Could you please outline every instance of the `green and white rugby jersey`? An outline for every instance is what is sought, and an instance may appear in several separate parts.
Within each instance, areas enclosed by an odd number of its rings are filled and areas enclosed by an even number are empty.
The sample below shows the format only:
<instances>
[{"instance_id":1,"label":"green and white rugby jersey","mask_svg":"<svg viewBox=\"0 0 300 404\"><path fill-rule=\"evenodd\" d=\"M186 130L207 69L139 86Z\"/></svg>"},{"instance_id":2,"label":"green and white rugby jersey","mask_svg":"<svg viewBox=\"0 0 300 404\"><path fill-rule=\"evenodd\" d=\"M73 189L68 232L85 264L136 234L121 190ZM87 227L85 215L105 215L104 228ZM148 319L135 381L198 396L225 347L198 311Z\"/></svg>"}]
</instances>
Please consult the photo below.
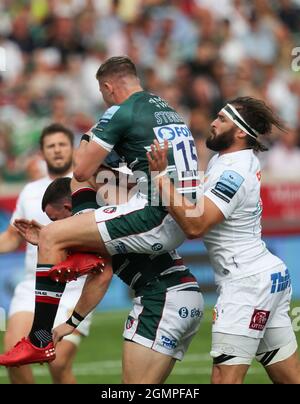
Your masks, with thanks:
<instances>
[{"instance_id":1,"label":"green and white rugby jersey","mask_svg":"<svg viewBox=\"0 0 300 404\"><path fill-rule=\"evenodd\" d=\"M184 272L188 269L184 264L183 260L178 254L176 250L174 250L167 253L159 255L152 255L132 253L126 254L119 254L112 256L112 266L114 274L116 275L125 283L130 287L135 290L142 288L146 283L161 275L169 274L175 272Z\"/></svg>"},{"instance_id":2,"label":"green and white rugby jersey","mask_svg":"<svg viewBox=\"0 0 300 404\"><path fill-rule=\"evenodd\" d=\"M198 184L197 167L197 158L195 145L191 132L177 112L169 106L167 102L155 95L144 91L140 91L133 94L121 104L110 107L104 114L92 131L92 140L96 142L109 152L114 149L133 172L143 172L149 184L150 179L148 163L146 152L150 150L150 146L156 138L162 146L165 139L169 141L168 165L168 170L172 178L179 181L176 185L179 192L184 193L194 192Z\"/></svg>"}]
</instances>

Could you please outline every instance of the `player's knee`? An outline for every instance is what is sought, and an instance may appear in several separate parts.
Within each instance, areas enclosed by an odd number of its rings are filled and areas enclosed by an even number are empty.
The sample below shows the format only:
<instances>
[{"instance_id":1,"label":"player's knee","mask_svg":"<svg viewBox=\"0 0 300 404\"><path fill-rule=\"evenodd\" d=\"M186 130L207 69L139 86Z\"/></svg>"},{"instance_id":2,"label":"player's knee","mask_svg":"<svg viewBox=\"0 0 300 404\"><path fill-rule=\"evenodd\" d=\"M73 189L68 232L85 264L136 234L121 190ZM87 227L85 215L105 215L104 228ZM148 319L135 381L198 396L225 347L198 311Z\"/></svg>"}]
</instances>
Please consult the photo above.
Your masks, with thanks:
<instances>
[{"instance_id":1,"label":"player's knee","mask_svg":"<svg viewBox=\"0 0 300 404\"><path fill-rule=\"evenodd\" d=\"M273 374L268 372L273 384L300 384L300 366L297 370L288 372L283 374Z\"/></svg>"},{"instance_id":2,"label":"player's knee","mask_svg":"<svg viewBox=\"0 0 300 404\"><path fill-rule=\"evenodd\" d=\"M67 357L64 355L60 355L56 357L56 359L52 362L51 363L51 373L57 378L55 379L60 379L60 378L65 376L65 374L71 372L71 364Z\"/></svg>"},{"instance_id":3,"label":"player's knee","mask_svg":"<svg viewBox=\"0 0 300 404\"><path fill-rule=\"evenodd\" d=\"M123 372L122 377L122 384L131 384L131 381L127 374L124 374Z\"/></svg>"},{"instance_id":4,"label":"player's knee","mask_svg":"<svg viewBox=\"0 0 300 404\"><path fill-rule=\"evenodd\" d=\"M104 283L108 285L111 281L112 280L113 274L112 268L110 264L107 264L104 269L100 276L102 279L101 283Z\"/></svg>"},{"instance_id":5,"label":"player's knee","mask_svg":"<svg viewBox=\"0 0 300 404\"><path fill-rule=\"evenodd\" d=\"M151 375L139 375L135 374L133 375L129 375L123 374L122 379L122 384L160 384L161 382L157 376Z\"/></svg>"},{"instance_id":6,"label":"player's knee","mask_svg":"<svg viewBox=\"0 0 300 404\"><path fill-rule=\"evenodd\" d=\"M243 377L238 370L234 369L229 365L225 365L221 366L217 365L214 365L211 379L211 383L214 384L242 384L243 382Z\"/></svg>"},{"instance_id":7,"label":"player's knee","mask_svg":"<svg viewBox=\"0 0 300 404\"><path fill-rule=\"evenodd\" d=\"M213 366L211 378L211 384L221 384L221 371L219 366Z\"/></svg>"}]
</instances>

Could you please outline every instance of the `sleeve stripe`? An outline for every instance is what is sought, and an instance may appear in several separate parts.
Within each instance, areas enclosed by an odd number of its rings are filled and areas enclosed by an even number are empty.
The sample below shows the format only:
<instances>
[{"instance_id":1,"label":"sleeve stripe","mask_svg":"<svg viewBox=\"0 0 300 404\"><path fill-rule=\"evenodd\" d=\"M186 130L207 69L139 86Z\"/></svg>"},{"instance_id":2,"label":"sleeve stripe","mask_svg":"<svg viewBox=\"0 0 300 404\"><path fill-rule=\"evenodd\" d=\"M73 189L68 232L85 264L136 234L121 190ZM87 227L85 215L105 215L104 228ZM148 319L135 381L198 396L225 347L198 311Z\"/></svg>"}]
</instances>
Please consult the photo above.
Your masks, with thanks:
<instances>
[{"instance_id":1,"label":"sleeve stripe","mask_svg":"<svg viewBox=\"0 0 300 404\"><path fill-rule=\"evenodd\" d=\"M97 136L93 135L91 138L91 140L95 142L109 152L111 152L114 146L115 145L111 145L107 143L101 139L100 140Z\"/></svg>"},{"instance_id":2,"label":"sleeve stripe","mask_svg":"<svg viewBox=\"0 0 300 404\"><path fill-rule=\"evenodd\" d=\"M222 194L218 192L214 189L212 189L209 191L221 199L228 203L231 201ZM207 194L206 196L208 196Z\"/></svg>"}]
</instances>

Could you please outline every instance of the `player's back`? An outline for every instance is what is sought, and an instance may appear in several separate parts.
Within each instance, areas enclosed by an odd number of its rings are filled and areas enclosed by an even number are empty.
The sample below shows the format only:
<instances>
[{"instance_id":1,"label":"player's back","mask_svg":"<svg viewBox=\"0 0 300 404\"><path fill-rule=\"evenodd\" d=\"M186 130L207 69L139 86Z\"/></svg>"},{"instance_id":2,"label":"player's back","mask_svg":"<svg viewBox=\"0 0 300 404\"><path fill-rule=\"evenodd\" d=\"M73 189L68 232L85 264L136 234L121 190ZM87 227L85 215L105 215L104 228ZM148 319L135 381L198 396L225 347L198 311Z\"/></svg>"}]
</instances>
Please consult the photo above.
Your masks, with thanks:
<instances>
[{"instance_id":1,"label":"player's back","mask_svg":"<svg viewBox=\"0 0 300 404\"><path fill-rule=\"evenodd\" d=\"M139 92L132 96L122 104L123 109L128 111L128 115L131 116L131 124L124 138L116 144L115 149L120 155L129 158L129 168L142 171L148 173L148 163L145 152L156 138L161 143L165 138L171 142L178 138L184 139L191 137L191 133L182 119L177 112L168 105L168 103L159 97L147 92ZM170 152L169 157L170 159L169 164L174 166L174 157Z\"/></svg>"},{"instance_id":2,"label":"player's back","mask_svg":"<svg viewBox=\"0 0 300 404\"><path fill-rule=\"evenodd\" d=\"M164 140L168 140L169 144L168 160L169 166L169 172L174 172L179 176L179 180L188 179L189 181L197 177L197 159L196 150L191 132L178 113L165 101L159 97L145 91L141 91L133 94L125 101L122 104L114 106L108 109L100 120L97 126L93 130L93 139L105 148L110 151L114 149L127 164L132 171L142 173L149 179L149 171L148 162L145 151L149 151L154 139L157 139L162 145Z\"/></svg>"}]
</instances>

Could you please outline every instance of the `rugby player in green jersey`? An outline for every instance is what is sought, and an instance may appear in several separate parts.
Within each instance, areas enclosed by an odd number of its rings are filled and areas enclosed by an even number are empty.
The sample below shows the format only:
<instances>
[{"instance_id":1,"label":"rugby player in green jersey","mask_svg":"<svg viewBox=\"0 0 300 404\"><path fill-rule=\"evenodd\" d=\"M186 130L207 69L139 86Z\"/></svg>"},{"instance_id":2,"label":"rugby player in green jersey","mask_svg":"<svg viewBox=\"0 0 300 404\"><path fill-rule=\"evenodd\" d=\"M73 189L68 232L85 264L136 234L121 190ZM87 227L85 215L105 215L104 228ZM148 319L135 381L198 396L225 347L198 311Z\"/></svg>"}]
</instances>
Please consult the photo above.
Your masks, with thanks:
<instances>
[{"instance_id":1,"label":"rugby player in green jersey","mask_svg":"<svg viewBox=\"0 0 300 404\"><path fill-rule=\"evenodd\" d=\"M66 259L68 250L93 251L104 257L132 253L160 254L173 250L185 240L185 234L161 204L159 199L152 198L150 179L145 151L149 149L154 137L160 142L167 140L169 149L168 157L169 165L168 169L179 181L178 190L187 196L195 192L197 185L197 158L192 134L179 115L167 103L159 97L144 91L141 86L133 63L128 57L112 57L101 65L96 75L103 98L109 108L89 134L84 135L79 148L75 154L74 180L72 184L74 212L78 213L88 208L90 202L92 210L96 208L91 191L82 184L92 177L109 153L114 149L139 178L140 187L127 203L121 205L102 208L55 222L43 228L40 235L38 260L36 276L36 290L40 290L41 283L44 293L48 294L46 299L36 294L35 317L34 322L28 338L29 342L42 351L52 352L53 347L51 331L58 307L64 288L60 282L51 279L52 268ZM0 357L0 364L7 364L6 359ZM64 269L70 269L70 259ZM23 348L20 342L19 349Z\"/></svg>"}]
</instances>

